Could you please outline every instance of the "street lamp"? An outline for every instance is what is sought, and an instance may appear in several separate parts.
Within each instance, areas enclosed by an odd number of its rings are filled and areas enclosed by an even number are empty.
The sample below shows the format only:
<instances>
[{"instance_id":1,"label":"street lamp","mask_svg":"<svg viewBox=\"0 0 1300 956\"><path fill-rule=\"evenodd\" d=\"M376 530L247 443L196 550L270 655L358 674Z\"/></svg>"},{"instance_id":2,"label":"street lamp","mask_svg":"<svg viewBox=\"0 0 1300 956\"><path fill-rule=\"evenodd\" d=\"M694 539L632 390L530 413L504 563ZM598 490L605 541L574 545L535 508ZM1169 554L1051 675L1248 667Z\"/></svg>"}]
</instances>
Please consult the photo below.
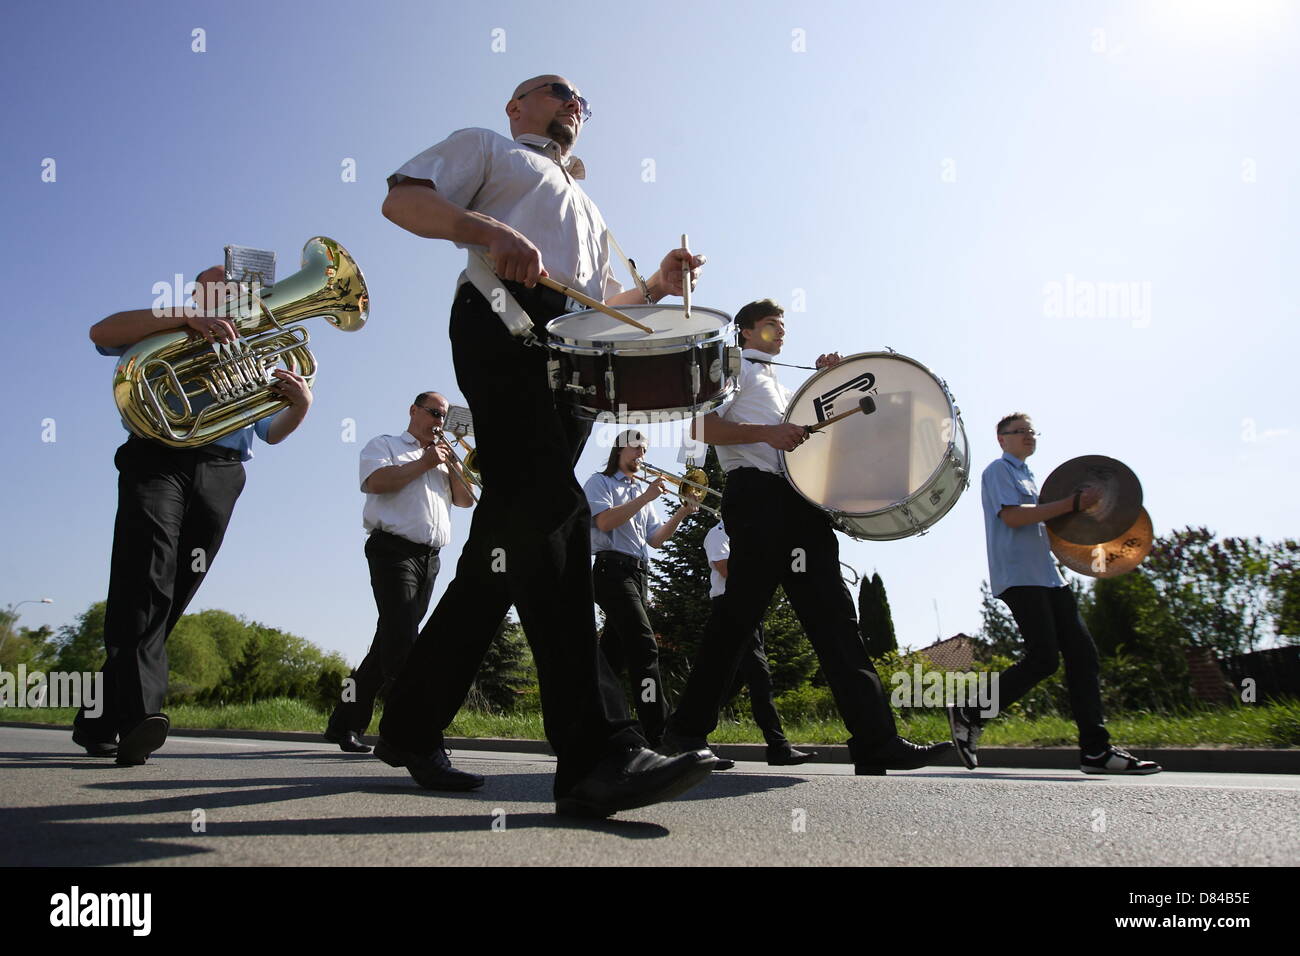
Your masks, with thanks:
<instances>
[{"instance_id":1,"label":"street lamp","mask_svg":"<svg viewBox=\"0 0 1300 956\"><path fill-rule=\"evenodd\" d=\"M19 602L9 609L14 613L14 624L16 624L17 618L17 609L27 603L31 603L54 604L53 598L48 597L44 597L40 599L30 599ZM7 640L8 633L0 634L0 651Z\"/></svg>"}]
</instances>

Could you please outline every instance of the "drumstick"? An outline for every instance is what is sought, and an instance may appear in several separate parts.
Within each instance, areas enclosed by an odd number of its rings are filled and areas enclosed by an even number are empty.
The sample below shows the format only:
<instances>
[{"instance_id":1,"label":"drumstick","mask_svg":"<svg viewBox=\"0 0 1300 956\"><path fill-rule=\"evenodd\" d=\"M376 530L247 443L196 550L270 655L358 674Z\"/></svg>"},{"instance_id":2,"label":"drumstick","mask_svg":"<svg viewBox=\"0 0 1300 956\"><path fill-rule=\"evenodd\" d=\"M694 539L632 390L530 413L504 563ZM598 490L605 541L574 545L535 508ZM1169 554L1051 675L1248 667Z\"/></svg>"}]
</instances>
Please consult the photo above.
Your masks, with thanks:
<instances>
[{"instance_id":1,"label":"drumstick","mask_svg":"<svg viewBox=\"0 0 1300 956\"><path fill-rule=\"evenodd\" d=\"M859 402L857 407L812 426L805 426L806 433L811 435L839 421L859 412L870 414L876 410L874 399L870 396L864 396Z\"/></svg>"},{"instance_id":2,"label":"drumstick","mask_svg":"<svg viewBox=\"0 0 1300 956\"><path fill-rule=\"evenodd\" d=\"M537 280L540 284L566 295L575 301L586 306L591 309L598 311L649 334L653 334L653 330L622 312L607 306L601 302L570 288L547 276L542 276Z\"/></svg>"},{"instance_id":3,"label":"drumstick","mask_svg":"<svg viewBox=\"0 0 1300 956\"><path fill-rule=\"evenodd\" d=\"M690 320L691 305L690 262L688 240L687 234L682 234L681 239L681 245L682 249L687 251L688 255L687 259L683 262L682 269L684 312L684 319Z\"/></svg>"}]
</instances>

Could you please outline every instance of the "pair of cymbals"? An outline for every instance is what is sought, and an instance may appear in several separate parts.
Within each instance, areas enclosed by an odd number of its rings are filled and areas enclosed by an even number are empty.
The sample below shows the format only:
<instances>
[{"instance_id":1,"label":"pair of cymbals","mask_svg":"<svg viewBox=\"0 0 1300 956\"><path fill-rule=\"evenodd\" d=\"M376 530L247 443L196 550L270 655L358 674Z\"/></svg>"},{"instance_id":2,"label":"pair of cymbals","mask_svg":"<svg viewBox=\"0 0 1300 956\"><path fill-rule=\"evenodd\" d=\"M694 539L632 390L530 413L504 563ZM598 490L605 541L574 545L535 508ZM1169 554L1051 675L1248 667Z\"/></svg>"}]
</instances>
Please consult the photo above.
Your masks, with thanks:
<instances>
[{"instance_id":1,"label":"pair of cymbals","mask_svg":"<svg viewBox=\"0 0 1300 956\"><path fill-rule=\"evenodd\" d=\"M1050 501L1071 497L1084 488L1094 488L1101 492L1101 499L1090 508L1051 519L1046 523L1051 549L1061 562L1077 573L1100 578L1113 577L1135 569L1150 551L1154 540L1152 522L1142 503L1142 488L1135 474L1123 462L1103 456L1091 455L1068 460L1052 472L1043 484L1040 499Z\"/></svg>"}]
</instances>

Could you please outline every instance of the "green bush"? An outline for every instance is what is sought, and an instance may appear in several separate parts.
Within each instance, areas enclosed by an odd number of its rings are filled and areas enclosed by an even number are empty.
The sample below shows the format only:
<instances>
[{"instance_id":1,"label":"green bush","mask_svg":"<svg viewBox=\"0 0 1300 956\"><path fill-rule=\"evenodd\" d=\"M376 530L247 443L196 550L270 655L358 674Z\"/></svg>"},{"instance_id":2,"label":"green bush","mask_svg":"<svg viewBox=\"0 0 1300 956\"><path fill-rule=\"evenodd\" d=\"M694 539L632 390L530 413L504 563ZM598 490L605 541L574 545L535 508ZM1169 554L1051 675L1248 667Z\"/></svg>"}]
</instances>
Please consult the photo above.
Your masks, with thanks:
<instances>
[{"instance_id":1,"label":"green bush","mask_svg":"<svg viewBox=\"0 0 1300 956\"><path fill-rule=\"evenodd\" d=\"M1278 701L1273 706L1273 711L1270 715L1267 727L1268 737L1274 746L1285 747L1300 746L1300 702L1290 701Z\"/></svg>"}]
</instances>

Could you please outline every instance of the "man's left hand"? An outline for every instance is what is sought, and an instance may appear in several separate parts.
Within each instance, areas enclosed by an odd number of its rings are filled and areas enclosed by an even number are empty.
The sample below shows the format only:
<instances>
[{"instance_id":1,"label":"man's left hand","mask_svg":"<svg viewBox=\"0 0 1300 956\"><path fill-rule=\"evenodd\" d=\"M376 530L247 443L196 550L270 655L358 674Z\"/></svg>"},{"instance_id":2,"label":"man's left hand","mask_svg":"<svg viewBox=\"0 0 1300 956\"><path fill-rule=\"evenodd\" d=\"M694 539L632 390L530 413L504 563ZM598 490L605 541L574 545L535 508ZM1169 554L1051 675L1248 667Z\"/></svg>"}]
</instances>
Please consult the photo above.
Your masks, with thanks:
<instances>
[{"instance_id":1,"label":"man's left hand","mask_svg":"<svg viewBox=\"0 0 1300 956\"><path fill-rule=\"evenodd\" d=\"M824 354L819 356L815 363L817 369L829 368L839 364L842 360L841 356L837 353Z\"/></svg>"},{"instance_id":2,"label":"man's left hand","mask_svg":"<svg viewBox=\"0 0 1300 956\"><path fill-rule=\"evenodd\" d=\"M683 295L682 273L685 264L690 263L691 288L693 291L698 278L700 269L707 259L701 255L693 255L686 249L681 248L670 251L662 260L659 270L659 277L665 295Z\"/></svg>"},{"instance_id":3,"label":"man's left hand","mask_svg":"<svg viewBox=\"0 0 1300 956\"><path fill-rule=\"evenodd\" d=\"M277 396L285 400L292 406L306 408L312 403L312 395L311 390L305 378L297 373L284 369L278 368L273 371L273 376L278 380L270 384L270 391Z\"/></svg>"}]
</instances>

